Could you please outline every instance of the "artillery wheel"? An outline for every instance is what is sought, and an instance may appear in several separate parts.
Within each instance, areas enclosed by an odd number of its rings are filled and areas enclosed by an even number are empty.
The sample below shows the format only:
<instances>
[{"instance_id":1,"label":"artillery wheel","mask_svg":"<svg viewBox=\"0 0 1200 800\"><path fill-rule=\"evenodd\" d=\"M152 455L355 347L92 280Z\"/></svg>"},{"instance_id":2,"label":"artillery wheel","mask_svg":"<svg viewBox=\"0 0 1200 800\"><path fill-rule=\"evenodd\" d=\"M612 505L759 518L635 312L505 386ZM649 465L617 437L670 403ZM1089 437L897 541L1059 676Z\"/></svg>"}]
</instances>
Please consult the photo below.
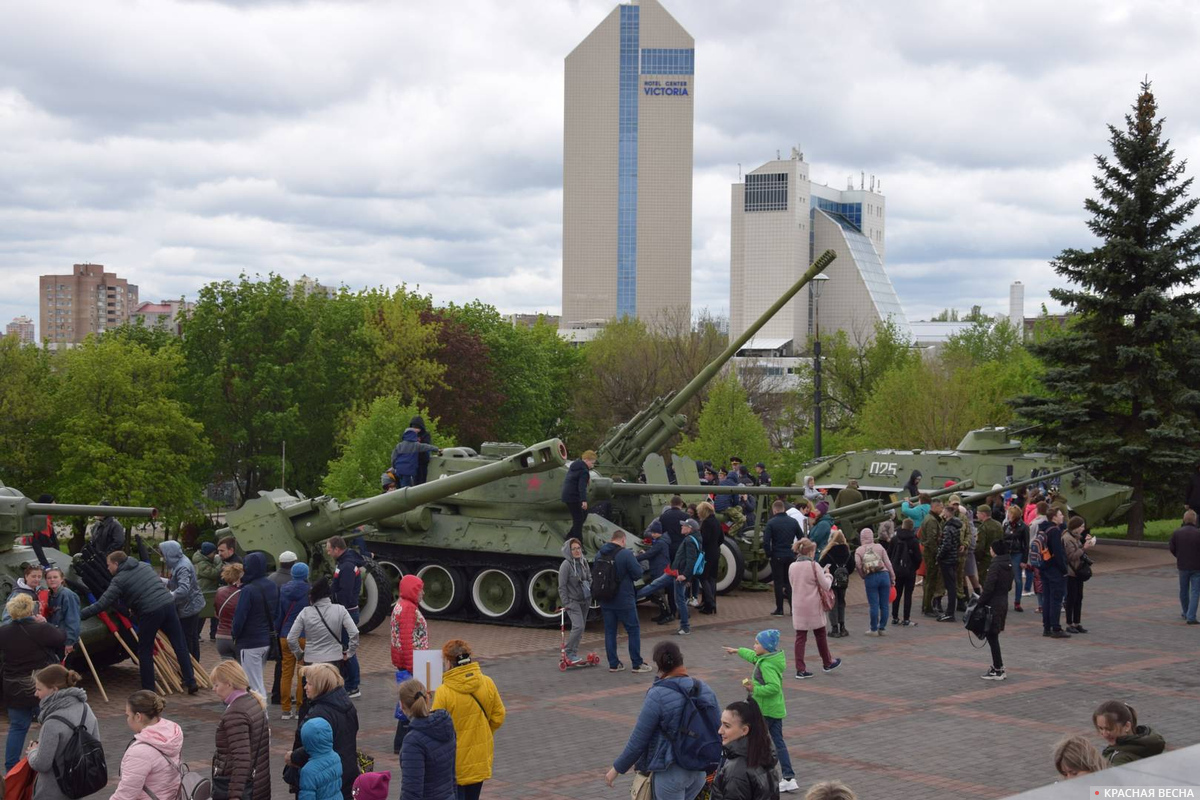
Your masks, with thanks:
<instances>
[{"instance_id":1,"label":"artillery wheel","mask_svg":"<svg viewBox=\"0 0 1200 800\"><path fill-rule=\"evenodd\" d=\"M379 564L371 559L364 559L362 588L360 594L360 622L358 626L360 632L367 633L377 627L390 615L394 601L394 597L389 576Z\"/></svg>"},{"instance_id":2,"label":"artillery wheel","mask_svg":"<svg viewBox=\"0 0 1200 800\"><path fill-rule=\"evenodd\" d=\"M553 568L544 568L530 573L526 586L526 599L530 610L534 615L542 620L551 621L558 619L559 615L556 610L560 607L560 600L558 592L558 570Z\"/></svg>"},{"instance_id":3,"label":"artillery wheel","mask_svg":"<svg viewBox=\"0 0 1200 800\"><path fill-rule=\"evenodd\" d=\"M472 582L471 597L474 606L481 616L493 620L503 619L514 615L520 610L522 597L522 582L518 575L508 570L495 568L484 568L478 572Z\"/></svg>"},{"instance_id":4,"label":"artillery wheel","mask_svg":"<svg viewBox=\"0 0 1200 800\"><path fill-rule=\"evenodd\" d=\"M419 604L424 612L437 616L455 613L462 607L467 598L467 588L465 579L459 569L436 563L430 563L421 567L416 574L424 582L424 595Z\"/></svg>"},{"instance_id":5,"label":"artillery wheel","mask_svg":"<svg viewBox=\"0 0 1200 800\"><path fill-rule=\"evenodd\" d=\"M400 562L385 560L378 560L378 564L390 582L390 586L398 588L400 579L405 575L409 574L411 570L407 565Z\"/></svg>"},{"instance_id":6,"label":"artillery wheel","mask_svg":"<svg viewBox=\"0 0 1200 800\"><path fill-rule=\"evenodd\" d=\"M722 539L720 547L720 559L718 563L715 585L717 594L725 594L736 589L740 585L745 568L742 553L736 542L727 536Z\"/></svg>"}]
</instances>

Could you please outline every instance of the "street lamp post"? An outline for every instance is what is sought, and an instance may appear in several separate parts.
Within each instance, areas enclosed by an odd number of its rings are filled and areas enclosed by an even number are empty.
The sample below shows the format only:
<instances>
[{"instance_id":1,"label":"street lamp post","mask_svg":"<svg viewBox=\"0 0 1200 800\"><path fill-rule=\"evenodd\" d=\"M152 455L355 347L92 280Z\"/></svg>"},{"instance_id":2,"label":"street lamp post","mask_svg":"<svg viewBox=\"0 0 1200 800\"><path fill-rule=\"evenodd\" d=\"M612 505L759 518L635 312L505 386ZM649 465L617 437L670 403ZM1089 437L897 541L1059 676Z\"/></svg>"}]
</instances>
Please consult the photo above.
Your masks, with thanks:
<instances>
[{"instance_id":1,"label":"street lamp post","mask_svg":"<svg viewBox=\"0 0 1200 800\"><path fill-rule=\"evenodd\" d=\"M821 429L821 353L819 323L819 300L824 283L830 279L828 275L822 273L815 276L812 282L814 323L814 458L820 458L822 454Z\"/></svg>"}]
</instances>

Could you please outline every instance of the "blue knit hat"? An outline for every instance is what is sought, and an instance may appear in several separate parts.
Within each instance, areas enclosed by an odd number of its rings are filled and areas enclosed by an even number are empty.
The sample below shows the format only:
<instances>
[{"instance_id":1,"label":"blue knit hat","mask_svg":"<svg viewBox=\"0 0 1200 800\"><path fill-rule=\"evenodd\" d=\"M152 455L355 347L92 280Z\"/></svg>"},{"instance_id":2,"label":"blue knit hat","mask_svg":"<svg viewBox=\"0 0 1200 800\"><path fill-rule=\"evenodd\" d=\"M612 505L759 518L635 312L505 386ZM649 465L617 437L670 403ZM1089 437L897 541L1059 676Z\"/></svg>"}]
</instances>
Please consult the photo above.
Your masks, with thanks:
<instances>
[{"instance_id":1,"label":"blue knit hat","mask_svg":"<svg viewBox=\"0 0 1200 800\"><path fill-rule=\"evenodd\" d=\"M768 652L773 653L777 651L779 647L781 634L778 629L770 629L759 632L756 637L756 641Z\"/></svg>"},{"instance_id":2,"label":"blue knit hat","mask_svg":"<svg viewBox=\"0 0 1200 800\"><path fill-rule=\"evenodd\" d=\"M203 542L200 547L200 551L203 555L207 556L211 556L217 549L215 544L211 542Z\"/></svg>"},{"instance_id":3,"label":"blue knit hat","mask_svg":"<svg viewBox=\"0 0 1200 800\"><path fill-rule=\"evenodd\" d=\"M309 567L306 563L298 562L291 567L291 575L294 580L307 580L310 573Z\"/></svg>"}]
</instances>

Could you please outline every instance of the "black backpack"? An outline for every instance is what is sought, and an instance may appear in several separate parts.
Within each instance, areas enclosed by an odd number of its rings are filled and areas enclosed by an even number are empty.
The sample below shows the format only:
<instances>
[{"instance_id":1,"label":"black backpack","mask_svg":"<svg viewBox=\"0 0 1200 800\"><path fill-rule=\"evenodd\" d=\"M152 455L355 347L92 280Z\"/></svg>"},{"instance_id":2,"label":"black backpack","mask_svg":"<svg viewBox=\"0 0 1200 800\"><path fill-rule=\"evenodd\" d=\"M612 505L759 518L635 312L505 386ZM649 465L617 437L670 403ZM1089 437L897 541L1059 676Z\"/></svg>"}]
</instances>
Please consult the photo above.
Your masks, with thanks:
<instances>
[{"instance_id":1,"label":"black backpack","mask_svg":"<svg viewBox=\"0 0 1200 800\"><path fill-rule=\"evenodd\" d=\"M670 738L675 757L675 763L686 770L713 772L721 760L722 744L719 732L720 722L720 709L701 694L702 683L694 678L691 691L686 691L674 681L663 681L658 684L674 690L684 696L678 727Z\"/></svg>"},{"instance_id":2,"label":"black backpack","mask_svg":"<svg viewBox=\"0 0 1200 800\"><path fill-rule=\"evenodd\" d=\"M893 567L895 572L898 576L909 577L913 572L911 560L911 550L908 540L897 538L895 550L894 548Z\"/></svg>"},{"instance_id":3,"label":"black backpack","mask_svg":"<svg viewBox=\"0 0 1200 800\"><path fill-rule=\"evenodd\" d=\"M70 737L58 748L52 764L54 775L59 788L65 796L74 800L88 796L104 788L108 781L107 765L102 746L98 739L87 731L86 722L90 709L85 709L78 725L74 725L62 716L51 716L45 721L58 720L73 731Z\"/></svg>"},{"instance_id":4,"label":"black backpack","mask_svg":"<svg viewBox=\"0 0 1200 800\"><path fill-rule=\"evenodd\" d=\"M601 602L609 601L615 598L619 581L615 566L614 557L597 555L593 562L591 569L591 593L594 600Z\"/></svg>"}]
</instances>

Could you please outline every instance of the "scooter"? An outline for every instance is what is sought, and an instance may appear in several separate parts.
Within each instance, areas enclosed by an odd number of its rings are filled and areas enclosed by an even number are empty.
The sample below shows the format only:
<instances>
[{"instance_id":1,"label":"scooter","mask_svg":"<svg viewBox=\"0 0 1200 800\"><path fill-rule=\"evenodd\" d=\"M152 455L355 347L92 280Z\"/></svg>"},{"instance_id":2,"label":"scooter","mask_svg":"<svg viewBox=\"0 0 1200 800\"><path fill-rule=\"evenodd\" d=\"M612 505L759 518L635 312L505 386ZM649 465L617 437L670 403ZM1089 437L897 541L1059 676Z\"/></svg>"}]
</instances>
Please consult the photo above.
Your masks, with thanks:
<instances>
[{"instance_id":1,"label":"scooter","mask_svg":"<svg viewBox=\"0 0 1200 800\"><path fill-rule=\"evenodd\" d=\"M573 669L596 666L600 663L600 657L594 652L588 654L583 658L576 662L572 662L568 660L566 652L566 645L565 608L559 608L560 616L560 635L561 637L559 671L566 671L569 669Z\"/></svg>"}]
</instances>

